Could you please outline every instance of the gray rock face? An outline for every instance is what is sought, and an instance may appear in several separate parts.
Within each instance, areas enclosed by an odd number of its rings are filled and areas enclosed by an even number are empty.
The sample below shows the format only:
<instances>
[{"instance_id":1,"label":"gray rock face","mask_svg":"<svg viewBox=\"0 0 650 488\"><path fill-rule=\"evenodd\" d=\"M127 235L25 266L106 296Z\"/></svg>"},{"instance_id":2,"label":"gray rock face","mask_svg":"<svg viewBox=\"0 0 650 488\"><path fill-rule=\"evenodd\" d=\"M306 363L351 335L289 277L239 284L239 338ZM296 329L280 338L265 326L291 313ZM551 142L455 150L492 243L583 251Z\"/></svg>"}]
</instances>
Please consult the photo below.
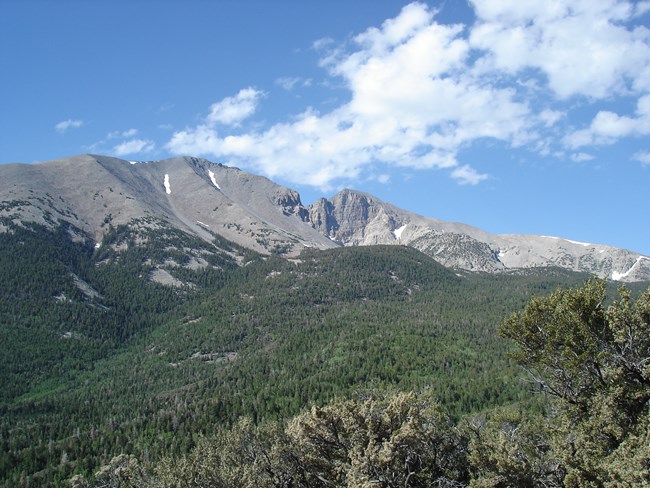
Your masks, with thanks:
<instances>
[{"instance_id":1,"label":"gray rock face","mask_svg":"<svg viewBox=\"0 0 650 488\"><path fill-rule=\"evenodd\" d=\"M433 231L408 243L409 245L432 257L445 266L455 268L467 270L496 272L506 270L505 264L500 262L494 249L488 244L475 239L466 234L461 234L449 232L443 233Z\"/></svg>"},{"instance_id":2,"label":"gray rock face","mask_svg":"<svg viewBox=\"0 0 650 488\"><path fill-rule=\"evenodd\" d=\"M98 243L111 226L154 221L199 237L210 242L216 234L254 251L296 256L306 247L324 249L340 246L387 244L413 246L447 266L466 270L491 272L532 267L556 266L624 281L650 280L650 258L625 250L603 245L582 243L554 237L521 235L496 235L462 223L445 222L411 213L362 192L343 190L329 200L322 198L307 207L303 205L297 192L259 176L199 158L181 157L149 162L131 162L105 156L82 155L43 163L0 165L0 232L25 222L37 222L51 227L62 221L68 221Z\"/></svg>"},{"instance_id":3,"label":"gray rock face","mask_svg":"<svg viewBox=\"0 0 650 488\"><path fill-rule=\"evenodd\" d=\"M310 217L315 228L332 239L345 245L395 244L395 238L391 230L396 224L390 208L386 205L382 205L370 195L364 193L345 190L339 193L329 202L324 199L319 200L310 210Z\"/></svg>"},{"instance_id":4,"label":"gray rock face","mask_svg":"<svg viewBox=\"0 0 650 488\"><path fill-rule=\"evenodd\" d=\"M600 244L583 243L561 238L548 236L504 235L498 237L499 249L499 258L507 267L514 268L541 266L559 266L564 268L596 274L600 276L622 281L645 281L650 279L648 271L650 267L650 259L637 253L614 247Z\"/></svg>"},{"instance_id":5,"label":"gray rock face","mask_svg":"<svg viewBox=\"0 0 650 488\"><path fill-rule=\"evenodd\" d=\"M321 198L308 208L308 219L312 226L322 234L330 238L338 233L338 225L337 220L333 213L334 208L333 204L324 198Z\"/></svg>"},{"instance_id":6,"label":"gray rock face","mask_svg":"<svg viewBox=\"0 0 650 488\"><path fill-rule=\"evenodd\" d=\"M578 242L556 237L528 235L505 235L491 234L466 224L446 222L417 215L403 210L364 193L344 190L328 201L322 198L310 208L311 223L319 230L343 245L399 244L411 246L429 255L445 266L472 271L497 272L512 269L555 266L585 272L620 281L650 281L650 258L630 251L603 245Z\"/></svg>"},{"instance_id":7,"label":"gray rock face","mask_svg":"<svg viewBox=\"0 0 650 488\"><path fill-rule=\"evenodd\" d=\"M280 186L267 179L199 158L182 157L150 162L131 162L103 156L83 155L39 164L0 165L0 200L3 204L0 217L12 222L31 221L53 226L58 221L68 221L99 242L111 225L115 226L152 216L166 223L207 240L218 234L245 247L264 253L280 252L289 255L297 254L305 247L329 248L336 245L308 224L308 210L301 204L299 195L294 191Z\"/></svg>"}]
</instances>

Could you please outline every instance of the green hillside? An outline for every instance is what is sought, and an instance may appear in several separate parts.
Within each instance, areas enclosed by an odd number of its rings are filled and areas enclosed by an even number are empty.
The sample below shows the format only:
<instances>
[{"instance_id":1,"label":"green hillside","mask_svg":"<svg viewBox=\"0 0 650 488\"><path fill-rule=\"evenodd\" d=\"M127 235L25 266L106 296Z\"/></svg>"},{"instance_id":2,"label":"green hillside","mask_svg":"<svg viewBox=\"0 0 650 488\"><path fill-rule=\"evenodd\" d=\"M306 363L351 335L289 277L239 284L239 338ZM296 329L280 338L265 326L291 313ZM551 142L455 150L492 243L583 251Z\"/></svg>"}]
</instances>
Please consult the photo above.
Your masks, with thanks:
<instances>
[{"instance_id":1,"label":"green hillside","mask_svg":"<svg viewBox=\"0 0 650 488\"><path fill-rule=\"evenodd\" d=\"M358 389L416 391L427 390L455 420L469 413L532 399L532 391L520 368L506 354L512 345L495 332L504 317L522 308L532 294L546 295L558 287L582 284L586 276L553 269L498 275L455 273L410 247L378 246L306 252L295 260L254 255L216 238L213 247L169 229L148 230L148 239L136 239L131 229L118 228L108 235L99 250L69 239L69 230L61 227L54 233L37 226L0 235L0 405L1 421L0 478L3 486L56 485L76 473L88 475L120 453L136 455L143 463L153 463L164 456L190 452L201 434L234 424L243 415L258 423L289 418L314 404L323 405L337 397L352 396ZM164 286L149 280L154 267L174 261L166 268L183 286ZM197 270L182 266L189 249L200 250L209 265Z\"/></svg>"}]
</instances>

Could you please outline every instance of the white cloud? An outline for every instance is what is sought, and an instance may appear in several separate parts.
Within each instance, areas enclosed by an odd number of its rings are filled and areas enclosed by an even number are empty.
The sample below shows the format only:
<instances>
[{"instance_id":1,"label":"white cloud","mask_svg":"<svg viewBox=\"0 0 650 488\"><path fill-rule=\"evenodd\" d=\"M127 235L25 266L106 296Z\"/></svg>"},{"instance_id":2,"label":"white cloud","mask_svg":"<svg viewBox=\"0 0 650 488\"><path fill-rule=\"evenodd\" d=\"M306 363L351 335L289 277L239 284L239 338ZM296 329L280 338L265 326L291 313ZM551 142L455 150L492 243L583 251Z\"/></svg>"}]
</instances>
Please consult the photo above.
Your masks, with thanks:
<instances>
[{"instance_id":1,"label":"white cloud","mask_svg":"<svg viewBox=\"0 0 650 488\"><path fill-rule=\"evenodd\" d=\"M250 87L238 91L240 92L236 96L224 98L223 100L214 104L210 108L210 112L206 119L210 124L220 123L226 125L237 125L245 119L252 115L255 111L259 102L259 99L263 96L262 92Z\"/></svg>"},{"instance_id":2,"label":"white cloud","mask_svg":"<svg viewBox=\"0 0 650 488\"><path fill-rule=\"evenodd\" d=\"M275 80L275 83L287 91L291 91L297 86L301 86L305 87L310 86L312 82L311 79L306 79L299 77L283 77Z\"/></svg>"},{"instance_id":3,"label":"white cloud","mask_svg":"<svg viewBox=\"0 0 650 488\"><path fill-rule=\"evenodd\" d=\"M650 166L650 152L646 151L639 151L633 155L633 159L642 163L643 166Z\"/></svg>"},{"instance_id":4,"label":"white cloud","mask_svg":"<svg viewBox=\"0 0 650 488\"><path fill-rule=\"evenodd\" d=\"M314 41L312 45L313 49L317 50L321 50L335 43L334 39L333 39L329 37L324 37Z\"/></svg>"},{"instance_id":5,"label":"white cloud","mask_svg":"<svg viewBox=\"0 0 650 488\"><path fill-rule=\"evenodd\" d=\"M518 0L470 0L476 11L478 22L471 32L470 41L473 47L486 51L488 55L480 60L479 65L486 71L498 70L513 74L528 68L539 69L548 79L549 88L561 99L579 95L600 99L609 97L614 93L624 94L632 90L638 91L638 85L646 82L645 73L650 65L650 31L645 28L628 28L623 22L633 18L633 3L621 0L542 0L522 2Z\"/></svg>"},{"instance_id":6,"label":"white cloud","mask_svg":"<svg viewBox=\"0 0 650 488\"><path fill-rule=\"evenodd\" d=\"M83 120L76 120L68 119L55 124L55 130L61 134L65 133L68 129L81 127L83 124Z\"/></svg>"},{"instance_id":7,"label":"white cloud","mask_svg":"<svg viewBox=\"0 0 650 488\"><path fill-rule=\"evenodd\" d=\"M111 131L101 140L84 147L85 150L95 153L100 153L111 152L117 156L121 156L129 154L135 154L141 152L152 152L156 146L153 141L145 139L134 139L139 132L136 128L131 128L126 130ZM105 148L109 144L115 145L112 150ZM122 143L115 144L115 139L122 139Z\"/></svg>"},{"instance_id":8,"label":"white cloud","mask_svg":"<svg viewBox=\"0 0 650 488\"><path fill-rule=\"evenodd\" d=\"M376 179L379 183L383 184L386 184L390 182L391 178L389 174L381 174L377 176L376 175Z\"/></svg>"},{"instance_id":9,"label":"white cloud","mask_svg":"<svg viewBox=\"0 0 650 488\"><path fill-rule=\"evenodd\" d=\"M650 95L646 95L638 99L637 103L636 116L619 115L610 111L599 111L593 119L589 127L585 129L577 130L567 135L565 139L565 144L572 148L582 147L588 145L597 145L612 144L624 137L646 135L650 134Z\"/></svg>"},{"instance_id":10,"label":"white cloud","mask_svg":"<svg viewBox=\"0 0 650 488\"><path fill-rule=\"evenodd\" d=\"M105 140L105 141L118 138L126 138L133 137L138 134L138 130L134 128L133 128L123 131L113 131L107 134Z\"/></svg>"},{"instance_id":11,"label":"white cloud","mask_svg":"<svg viewBox=\"0 0 650 488\"><path fill-rule=\"evenodd\" d=\"M594 159L594 156L587 153L581 152L579 153L572 153L570 157L572 161L577 162L584 162L589 161Z\"/></svg>"},{"instance_id":12,"label":"white cloud","mask_svg":"<svg viewBox=\"0 0 650 488\"><path fill-rule=\"evenodd\" d=\"M479 173L468 165L464 165L459 167L452 171L451 176L461 184L464 185L475 185L490 177L486 174Z\"/></svg>"},{"instance_id":13,"label":"white cloud","mask_svg":"<svg viewBox=\"0 0 650 488\"><path fill-rule=\"evenodd\" d=\"M282 77L284 78L279 78L275 80L275 83L287 91L291 91L301 80L301 78L297 77Z\"/></svg>"},{"instance_id":14,"label":"white cloud","mask_svg":"<svg viewBox=\"0 0 650 488\"><path fill-rule=\"evenodd\" d=\"M630 134L634 131L637 124L633 118L625 116L620 116L615 113L607 111L600 111L592 121L591 128L593 132L607 138L619 138Z\"/></svg>"},{"instance_id":15,"label":"white cloud","mask_svg":"<svg viewBox=\"0 0 650 488\"><path fill-rule=\"evenodd\" d=\"M113 148L113 152L116 156L120 157L126 155L130 155L140 153L145 153L154 151L155 146L154 142L150 140L142 139L130 139L132 140L125 141L117 145Z\"/></svg>"},{"instance_id":16,"label":"white cloud","mask_svg":"<svg viewBox=\"0 0 650 488\"><path fill-rule=\"evenodd\" d=\"M215 121L240 121L243 117L223 117L228 108L241 106L243 100L259 101L260 92L252 91L249 97L238 95L214 104L203 124L175 133L167 146L174 153L198 153L232 158L239 164L245 163L270 176L281 176L290 181L326 186L334 180L355 178L367 167L378 161L402 167L423 168L449 168L457 165L456 154L462 145L484 137L496 138L507 143L526 139L531 117L526 103L517 102L515 90L492 86L466 73L470 47L462 35L462 26L443 26L433 20L435 12L422 3L407 5L396 18L388 20L379 28L372 28L354 38L354 48L345 52L336 50L328 55L326 65L331 74L341 78L351 93L350 101L324 114L308 109L291 122L275 125L264 131L222 135L216 128ZM465 169L456 178L463 182L479 182L482 176ZM250 102L244 110L233 112L251 115L256 105Z\"/></svg>"},{"instance_id":17,"label":"white cloud","mask_svg":"<svg viewBox=\"0 0 650 488\"><path fill-rule=\"evenodd\" d=\"M472 26L438 24L435 10L420 2L406 5L397 16L352 38L347 44L337 45L328 37L313 43L323 56L320 64L348 93L345 101L322 113L311 107L289 120L274 125L243 127L243 122L255 113L264 93L251 87L212 105L202 123L174 133L166 146L173 153L210 155L242 165L270 176L327 188L337 183L376 173L375 165L420 169L444 168L458 183L476 185L489 177L458 161L465 148L485 138L513 147L530 146L531 150L545 155L569 154L574 161L587 161L590 153L565 151L589 145L611 143L623 137L650 134L650 29L633 23L633 19L646 7L623 0L471 0L478 21ZM623 97L637 100L636 114L617 113L615 104L598 111L591 122L576 122L573 113L587 102L601 109L600 100L615 101ZM301 78L279 78L276 83L289 91L303 82ZM559 131L569 131L564 139Z\"/></svg>"},{"instance_id":18,"label":"white cloud","mask_svg":"<svg viewBox=\"0 0 650 488\"><path fill-rule=\"evenodd\" d=\"M554 125L559 121L566 116L565 112L551 110L549 109L545 109L540 112L539 117L540 119L546 127L550 127Z\"/></svg>"}]
</instances>

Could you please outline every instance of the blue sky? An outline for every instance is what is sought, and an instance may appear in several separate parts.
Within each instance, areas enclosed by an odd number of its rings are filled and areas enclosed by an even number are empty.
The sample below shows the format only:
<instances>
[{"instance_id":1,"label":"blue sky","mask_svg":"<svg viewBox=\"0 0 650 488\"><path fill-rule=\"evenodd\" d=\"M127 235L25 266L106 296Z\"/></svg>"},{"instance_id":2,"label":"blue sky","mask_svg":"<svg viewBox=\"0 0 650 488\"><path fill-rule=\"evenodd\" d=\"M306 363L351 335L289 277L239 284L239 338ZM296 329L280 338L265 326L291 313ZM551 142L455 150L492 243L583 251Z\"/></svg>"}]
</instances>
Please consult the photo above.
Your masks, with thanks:
<instances>
[{"instance_id":1,"label":"blue sky","mask_svg":"<svg viewBox=\"0 0 650 488\"><path fill-rule=\"evenodd\" d=\"M453 0L410 3L390 0L156 1L3 0L0 5L0 163L42 161L88 152L136 160L159 159L179 154L196 155L251 171L298 190L305 204L345 187L366 191L408 210L443 220L464 222L497 233L525 233L560 236L579 241L614 245L650 255L650 1L596 0Z\"/></svg>"}]
</instances>

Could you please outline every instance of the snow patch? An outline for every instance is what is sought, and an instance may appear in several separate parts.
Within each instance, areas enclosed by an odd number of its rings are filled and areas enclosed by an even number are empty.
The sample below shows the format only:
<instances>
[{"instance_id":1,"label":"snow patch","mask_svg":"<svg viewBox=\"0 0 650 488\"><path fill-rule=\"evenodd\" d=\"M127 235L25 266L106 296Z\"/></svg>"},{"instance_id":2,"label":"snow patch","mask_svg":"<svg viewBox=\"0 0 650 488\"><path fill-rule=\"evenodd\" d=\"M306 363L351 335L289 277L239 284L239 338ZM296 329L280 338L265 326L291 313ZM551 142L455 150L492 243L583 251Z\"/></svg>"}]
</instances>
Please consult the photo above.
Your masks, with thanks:
<instances>
[{"instance_id":1,"label":"snow patch","mask_svg":"<svg viewBox=\"0 0 650 488\"><path fill-rule=\"evenodd\" d=\"M394 230L393 233L394 234L396 239L400 240L403 232L407 226L407 224L405 224L400 227Z\"/></svg>"},{"instance_id":2,"label":"snow patch","mask_svg":"<svg viewBox=\"0 0 650 488\"><path fill-rule=\"evenodd\" d=\"M620 281L621 279L626 278L643 259L650 260L650 258L648 258L644 256L639 256L635 262L626 272L622 273L614 271L612 273L612 279L616 281Z\"/></svg>"},{"instance_id":3,"label":"snow patch","mask_svg":"<svg viewBox=\"0 0 650 488\"><path fill-rule=\"evenodd\" d=\"M169 176L170 175L166 174L164 176L164 186L167 194L171 194L171 189Z\"/></svg>"},{"instance_id":4,"label":"snow patch","mask_svg":"<svg viewBox=\"0 0 650 488\"><path fill-rule=\"evenodd\" d=\"M217 189L221 191L221 189L217 182L216 183L215 174L211 171L209 169L208 173L211 180L213 184Z\"/></svg>"},{"instance_id":5,"label":"snow patch","mask_svg":"<svg viewBox=\"0 0 650 488\"><path fill-rule=\"evenodd\" d=\"M99 249L101 246L101 242L97 242L94 247L95 249Z\"/></svg>"},{"instance_id":6,"label":"snow patch","mask_svg":"<svg viewBox=\"0 0 650 488\"><path fill-rule=\"evenodd\" d=\"M566 241L575 244L587 247L587 246L594 245L590 243L586 243L572 240L567 239L563 239Z\"/></svg>"},{"instance_id":7,"label":"snow patch","mask_svg":"<svg viewBox=\"0 0 650 488\"><path fill-rule=\"evenodd\" d=\"M209 225L197 220L196 222L200 225L205 227L208 228L209 228Z\"/></svg>"},{"instance_id":8,"label":"snow patch","mask_svg":"<svg viewBox=\"0 0 650 488\"><path fill-rule=\"evenodd\" d=\"M140 162L136 161L129 161L129 164L134 165L138 164Z\"/></svg>"},{"instance_id":9,"label":"snow patch","mask_svg":"<svg viewBox=\"0 0 650 488\"><path fill-rule=\"evenodd\" d=\"M587 243L563 238L551 236L546 236L542 235L541 237L546 238L558 240L562 240L573 244L584 246L591 246L594 244L590 243Z\"/></svg>"}]
</instances>

